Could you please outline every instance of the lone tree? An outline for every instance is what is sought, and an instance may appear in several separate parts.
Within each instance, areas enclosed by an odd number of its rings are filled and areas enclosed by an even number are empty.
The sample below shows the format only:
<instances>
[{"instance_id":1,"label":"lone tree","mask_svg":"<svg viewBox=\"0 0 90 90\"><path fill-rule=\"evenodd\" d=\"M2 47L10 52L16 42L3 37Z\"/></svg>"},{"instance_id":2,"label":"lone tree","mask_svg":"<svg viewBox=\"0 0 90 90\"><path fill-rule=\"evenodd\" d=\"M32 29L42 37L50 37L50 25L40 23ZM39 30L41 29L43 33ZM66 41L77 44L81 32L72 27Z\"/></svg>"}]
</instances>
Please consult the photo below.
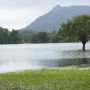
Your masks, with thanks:
<instances>
[{"instance_id":1,"label":"lone tree","mask_svg":"<svg viewBox=\"0 0 90 90\"><path fill-rule=\"evenodd\" d=\"M88 41L90 33L90 15L82 15L78 16L73 17L73 19L72 20L68 20L66 23L62 23L61 26L61 27L58 32L58 35L62 35L66 37L67 38L72 38L77 41L81 41L83 45L82 49L83 49L84 52L85 50L85 46Z\"/></svg>"}]
</instances>

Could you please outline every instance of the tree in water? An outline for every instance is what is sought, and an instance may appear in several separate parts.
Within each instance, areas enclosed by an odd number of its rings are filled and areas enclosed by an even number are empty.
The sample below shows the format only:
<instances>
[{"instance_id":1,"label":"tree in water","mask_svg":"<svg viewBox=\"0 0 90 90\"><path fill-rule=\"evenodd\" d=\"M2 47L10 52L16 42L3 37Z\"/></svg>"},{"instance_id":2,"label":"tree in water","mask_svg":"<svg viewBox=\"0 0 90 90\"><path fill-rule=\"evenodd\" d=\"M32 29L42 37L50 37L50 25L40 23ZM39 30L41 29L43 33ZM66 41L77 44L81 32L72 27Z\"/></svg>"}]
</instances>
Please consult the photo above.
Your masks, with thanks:
<instances>
[{"instance_id":1,"label":"tree in water","mask_svg":"<svg viewBox=\"0 0 90 90\"><path fill-rule=\"evenodd\" d=\"M78 16L73 17L73 19L72 20L68 20L66 23L62 23L60 28L58 32L58 35L62 35L66 37L67 38L72 38L77 41L81 41L83 45L82 50L85 51L85 46L88 41L90 34L90 15L82 15Z\"/></svg>"}]
</instances>

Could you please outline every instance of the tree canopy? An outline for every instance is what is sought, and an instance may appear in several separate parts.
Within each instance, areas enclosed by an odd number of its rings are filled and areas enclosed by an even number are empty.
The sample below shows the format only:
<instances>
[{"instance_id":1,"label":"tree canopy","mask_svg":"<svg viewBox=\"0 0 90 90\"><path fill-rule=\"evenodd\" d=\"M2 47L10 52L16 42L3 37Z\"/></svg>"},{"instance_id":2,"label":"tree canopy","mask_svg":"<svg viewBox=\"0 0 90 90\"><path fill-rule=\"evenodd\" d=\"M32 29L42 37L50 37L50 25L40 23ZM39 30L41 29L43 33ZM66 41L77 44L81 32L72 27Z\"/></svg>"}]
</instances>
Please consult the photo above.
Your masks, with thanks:
<instances>
[{"instance_id":1,"label":"tree canopy","mask_svg":"<svg viewBox=\"0 0 90 90\"><path fill-rule=\"evenodd\" d=\"M17 32L19 31L13 30L12 31L9 36L9 43L14 44L21 43L22 39L21 35Z\"/></svg>"},{"instance_id":2,"label":"tree canopy","mask_svg":"<svg viewBox=\"0 0 90 90\"><path fill-rule=\"evenodd\" d=\"M73 19L72 20L68 20L66 23L62 23L60 28L58 32L58 35L62 35L67 38L72 38L77 41L81 41L83 45L83 48L81 49L85 50L85 45L88 41L88 39L90 35L90 15L82 15L78 16L73 17Z\"/></svg>"},{"instance_id":3,"label":"tree canopy","mask_svg":"<svg viewBox=\"0 0 90 90\"><path fill-rule=\"evenodd\" d=\"M37 34L33 34L32 37L31 42L34 43L48 43L50 38L49 39L49 34L46 32L38 32Z\"/></svg>"},{"instance_id":4,"label":"tree canopy","mask_svg":"<svg viewBox=\"0 0 90 90\"><path fill-rule=\"evenodd\" d=\"M8 42L9 33L8 29L7 29L0 27L0 44L7 44Z\"/></svg>"},{"instance_id":5,"label":"tree canopy","mask_svg":"<svg viewBox=\"0 0 90 90\"><path fill-rule=\"evenodd\" d=\"M0 44L11 44L22 43L22 38L18 31L12 30L14 31L8 31L8 29L0 27Z\"/></svg>"}]
</instances>

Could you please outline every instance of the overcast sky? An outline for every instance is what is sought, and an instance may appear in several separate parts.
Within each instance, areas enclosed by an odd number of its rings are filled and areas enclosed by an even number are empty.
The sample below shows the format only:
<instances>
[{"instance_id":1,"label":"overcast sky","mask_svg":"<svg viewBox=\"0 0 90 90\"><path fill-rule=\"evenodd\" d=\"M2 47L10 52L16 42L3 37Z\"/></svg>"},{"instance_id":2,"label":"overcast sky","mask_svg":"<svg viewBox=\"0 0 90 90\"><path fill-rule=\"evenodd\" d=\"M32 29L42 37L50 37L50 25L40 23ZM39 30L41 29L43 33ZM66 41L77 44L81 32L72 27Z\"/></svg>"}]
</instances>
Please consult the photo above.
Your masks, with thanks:
<instances>
[{"instance_id":1,"label":"overcast sky","mask_svg":"<svg viewBox=\"0 0 90 90\"><path fill-rule=\"evenodd\" d=\"M86 5L90 6L90 0L0 0L0 26L2 26L11 30L12 29L19 29L25 27L33 21L38 17L46 13L52 9L54 7L59 4L61 6L65 6L80 5Z\"/></svg>"}]
</instances>

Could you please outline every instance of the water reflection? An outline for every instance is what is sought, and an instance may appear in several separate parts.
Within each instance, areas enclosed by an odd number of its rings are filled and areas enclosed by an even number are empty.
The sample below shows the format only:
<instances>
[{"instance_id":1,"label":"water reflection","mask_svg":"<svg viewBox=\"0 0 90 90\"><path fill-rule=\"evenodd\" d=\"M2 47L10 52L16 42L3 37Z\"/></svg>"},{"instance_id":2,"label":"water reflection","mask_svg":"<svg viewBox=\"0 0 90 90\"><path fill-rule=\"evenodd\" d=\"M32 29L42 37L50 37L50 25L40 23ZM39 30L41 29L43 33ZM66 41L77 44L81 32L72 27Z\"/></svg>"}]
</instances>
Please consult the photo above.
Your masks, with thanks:
<instances>
[{"instance_id":1,"label":"water reflection","mask_svg":"<svg viewBox=\"0 0 90 90\"><path fill-rule=\"evenodd\" d=\"M69 51L62 51L62 56L64 56L64 58L75 58L79 59L80 58L85 58L83 59L87 58L90 58L90 50L83 51L81 50L69 50L71 51L67 50Z\"/></svg>"},{"instance_id":2,"label":"water reflection","mask_svg":"<svg viewBox=\"0 0 90 90\"><path fill-rule=\"evenodd\" d=\"M72 58L70 59L66 59L58 60L58 65L60 66L64 66L77 65L86 64L90 64L90 58L79 58L75 59L74 57L74 59Z\"/></svg>"},{"instance_id":3,"label":"water reflection","mask_svg":"<svg viewBox=\"0 0 90 90\"><path fill-rule=\"evenodd\" d=\"M30 44L14 45L0 45L0 72L10 72L19 70L34 69L39 69L43 68L63 66L72 65L89 64L90 62L90 46L89 48L90 43L87 44L86 47L87 50L84 53L81 49L82 45L81 43L62 43L58 44Z\"/></svg>"}]
</instances>

